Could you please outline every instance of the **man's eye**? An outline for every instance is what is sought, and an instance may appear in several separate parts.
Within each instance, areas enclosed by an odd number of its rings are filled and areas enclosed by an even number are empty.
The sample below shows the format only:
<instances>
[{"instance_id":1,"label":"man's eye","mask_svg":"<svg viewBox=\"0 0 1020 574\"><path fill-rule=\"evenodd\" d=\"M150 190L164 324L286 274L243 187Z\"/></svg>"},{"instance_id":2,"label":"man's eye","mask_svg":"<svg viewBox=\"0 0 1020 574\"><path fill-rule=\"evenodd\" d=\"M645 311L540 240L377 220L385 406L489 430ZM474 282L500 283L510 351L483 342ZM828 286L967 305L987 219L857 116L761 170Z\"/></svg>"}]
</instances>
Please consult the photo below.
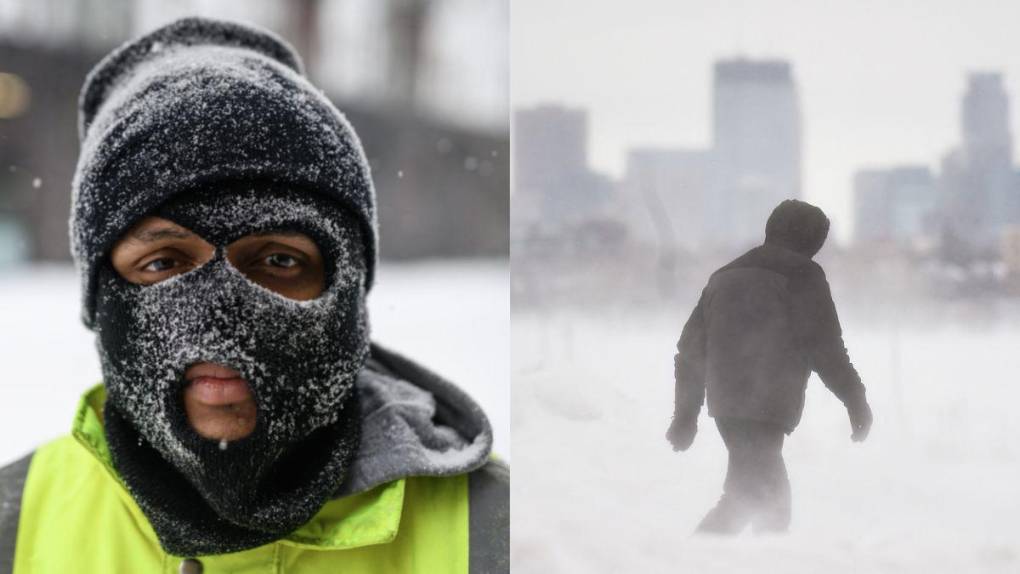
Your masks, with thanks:
<instances>
[{"instance_id":1,"label":"man's eye","mask_svg":"<svg viewBox=\"0 0 1020 574\"><path fill-rule=\"evenodd\" d=\"M170 258L161 258L151 261L142 268L143 271L152 272L160 272L172 269L175 265L175 261Z\"/></svg>"},{"instance_id":2,"label":"man's eye","mask_svg":"<svg viewBox=\"0 0 1020 574\"><path fill-rule=\"evenodd\" d=\"M284 268L287 269L295 267L299 264L298 260L294 257L283 253L274 253L274 254L267 256L264 260L267 265L274 267Z\"/></svg>"}]
</instances>

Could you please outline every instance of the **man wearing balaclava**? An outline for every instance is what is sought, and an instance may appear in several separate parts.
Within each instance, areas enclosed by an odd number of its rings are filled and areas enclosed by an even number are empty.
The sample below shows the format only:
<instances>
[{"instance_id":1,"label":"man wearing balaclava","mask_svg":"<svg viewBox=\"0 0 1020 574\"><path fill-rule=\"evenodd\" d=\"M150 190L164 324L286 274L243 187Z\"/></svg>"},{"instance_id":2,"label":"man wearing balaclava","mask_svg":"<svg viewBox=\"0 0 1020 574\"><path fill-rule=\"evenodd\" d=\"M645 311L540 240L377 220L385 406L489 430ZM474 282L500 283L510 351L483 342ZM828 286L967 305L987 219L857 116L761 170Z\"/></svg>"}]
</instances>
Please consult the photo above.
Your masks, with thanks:
<instances>
[{"instance_id":1,"label":"man wearing balaclava","mask_svg":"<svg viewBox=\"0 0 1020 574\"><path fill-rule=\"evenodd\" d=\"M377 236L374 189L360 141L342 114L304 78L300 61L291 48L269 32L225 22L185 18L115 50L88 75L80 97L81 153L73 185L70 243L82 284L82 320L95 333L104 382L84 394L71 433L0 471L0 571L29 572L374 572L508 572L508 469L490 457L492 430L478 405L455 386L405 358L371 343L365 301L375 273Z\"/></svg>"},{"instance_id":2,"label":"man wearing balaclava","mask_svg":"<svg viewBox=\"0 0 1020 574\"><path fill-rule=\"evenodd\" d=\"M698 533L737 534L750 524L756 533L787 531L791 518L791 492L782 452L784 437L793 432L801 417L808 378L813 370L847 408L854 441L864 441L870 429L872 416L860 378L849 359L830 290L821 266L811 259L824 245L830 222L819 208L799 200L786 200L776 207L767 222L764 242L713 273L681 334L675 359L675 412L666 436L676 450L685 450L694 442L701 405L707 402L708 414L713 417L729 454L723 496L697 527Z\"/></svg>"}]
</instances>

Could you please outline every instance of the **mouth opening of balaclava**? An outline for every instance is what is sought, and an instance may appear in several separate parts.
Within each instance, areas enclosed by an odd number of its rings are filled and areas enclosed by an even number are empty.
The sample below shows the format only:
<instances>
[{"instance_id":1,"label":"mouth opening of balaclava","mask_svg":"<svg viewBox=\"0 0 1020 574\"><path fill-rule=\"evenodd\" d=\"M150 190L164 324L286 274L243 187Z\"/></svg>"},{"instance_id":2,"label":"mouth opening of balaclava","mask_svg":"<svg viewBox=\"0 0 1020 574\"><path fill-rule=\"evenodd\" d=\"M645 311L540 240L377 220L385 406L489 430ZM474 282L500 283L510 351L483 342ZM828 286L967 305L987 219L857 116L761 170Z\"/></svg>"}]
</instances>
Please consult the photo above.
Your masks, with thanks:
<instances>
[{"instance_id":1,"label":"mouth opening of balaclava","mask_svg":"<svg viewBox=\"0 0 1020 574\"><path fill-rule=\"evenodd\" d=\"M827 237L830 225L829 220L821 209L811 204L802 201L789 199L782 202L773 210L767 222L765 243L781 246L799 253L808 257L813 257L822 247Z\"/></svg>"},{"instance_id":2,"label":"mouth opening of balaclava","mask_svg":"<svg viewBox=\"0 0 1020 574\"><path fill-rule=\"evenodd\" d=\"M98 270L96 308L97 339L108 397L103 417L114 465L151 523L166 551L179 555L217 554L254 547L282 537L306 522L338 490L358 446L360 429L354 382L368 355L369 341L365 299L366 262L358 224L339 205L314 195L266 183L241 182L218 185L179 196L150 213L188 228L216 248L216 255L203 265L150 286L131 283L119 275L107 258ZM307 301L292 300L251 281L225 257L225 246L244 236L277 231L298 231L311 237L323 253L328 278L322 295ZM247 382L257 405L256 427L249 436L227 443L202 437L189 425L182 401L185 369L198 362L218 363L237 370Z\"/></svg>"}]
</instances>

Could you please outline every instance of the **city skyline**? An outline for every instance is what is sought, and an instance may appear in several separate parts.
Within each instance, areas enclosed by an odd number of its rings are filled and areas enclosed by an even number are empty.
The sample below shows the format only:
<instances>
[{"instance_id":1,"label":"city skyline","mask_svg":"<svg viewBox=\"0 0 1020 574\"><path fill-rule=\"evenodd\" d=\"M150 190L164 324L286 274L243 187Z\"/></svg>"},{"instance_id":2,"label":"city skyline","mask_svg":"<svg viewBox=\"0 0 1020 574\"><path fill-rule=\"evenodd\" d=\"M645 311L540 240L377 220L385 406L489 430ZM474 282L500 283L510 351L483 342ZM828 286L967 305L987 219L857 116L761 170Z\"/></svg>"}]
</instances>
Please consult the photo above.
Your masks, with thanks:
<instances>
[{"instance_id":1,"label":"city skyline","mask_svg":"<svg viewBox=\"0 0 1020 574\"><path fill-rule=\"evenodd\" d=\"M515 227L525 236L546 230L553 233L578 233L589 225L619 226L634 243L663 245L668 252L745 248L761 241L761 223L781 200L801 198L801 118L798 89L790 63L780 60L737 59L716 61L713 76L713 122L711 146L699 149L633 148L628 151L625 175L614 181L591 169L588 150L591 137L588 111L552 104L514 110L514 171L516 175Z\"/></svg>"},{"instance_id":2,"label":"city skyline","mask_svg":"<svg viewBox=\"0 0 1020 574\"><path fill-rule=\"evenodd\" d=\"M514 36L512 99L516 108L551 101L588 108L591 115L590 159L594 168L618 178L623 174L627 150L636 147L702 148L710 144L712 64L715 60L737 56L789 60L795 69L804 113L804 197L830 212L838 239L849 240L852 230L852 174L861 169L920 163L937 170L944 153L959 140L959 107L969 71L998 71L1004 75L1008 95L1015 96L1014 81L1020 77L1020 43L1013 26L1020 8L991 2L835 2L822 5L785 0L766 7L748 2L693 3L640 0L626 12L604 2L591 2L582 16L561 0L538 3L526 0L514 4L515 31L528 30L527 38ZM566 35L573 39L567 49L556 43ZM604 34L580 34L584 28L605 30ZM1012 117L1011 131L1017 134L1017 116Z\"/></svg>"},{"instance_id":3,"label":"city skyline","mask_svg":"<svg viewBox=\"0 0 1020 574\"><path fill-rule=\"evenodd\" d=\"M704 148L638 146L628 149L624 175L614 181L593 169L587 152L591 138L587 109L549 104L514 110L518 223L542 221L547 228L580 223L593 217L625 222L633 239L665 241L676 248L695 251L727 246L740 248L760 241L759 223L781 199L801 197L800 103L794 71L788 61L738 58L714 62L712 144ZM924 164L900 164L856 170L853 175L853 244L873 246L884 243L958 262L988 256L999 251L1020 225L1020 172L1014 165L1010 105L1001 74L982 72L967 76L967 89L959 103L957 140L949 144L935 170ZM641 217L637 203L662 214Z\"/></svg>"}]
</instances>

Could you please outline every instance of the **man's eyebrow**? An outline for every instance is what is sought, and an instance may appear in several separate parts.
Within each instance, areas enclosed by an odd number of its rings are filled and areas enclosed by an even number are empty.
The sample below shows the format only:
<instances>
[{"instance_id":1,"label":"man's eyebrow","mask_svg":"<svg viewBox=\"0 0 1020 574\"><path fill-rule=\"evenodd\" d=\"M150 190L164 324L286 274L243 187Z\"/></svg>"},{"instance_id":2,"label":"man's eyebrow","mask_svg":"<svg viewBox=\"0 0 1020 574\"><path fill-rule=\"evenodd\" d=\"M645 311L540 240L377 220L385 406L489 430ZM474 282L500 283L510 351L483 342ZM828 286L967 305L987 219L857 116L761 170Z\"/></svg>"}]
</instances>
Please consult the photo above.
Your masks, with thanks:
<instances>
[{"instance_id":1,"label":"man's eyebrow","mask_svg":"<svg viewBox=\"0 0 1020 574\"><path fill-rule=\"evenodd\" d=\"M189 239L195 235L189 231L178 228L168 227L160 227L158 228L150 228L142 229L132 232L131 237L142 242L153 242L168 238L179 239Z\"/></svg>"}]
</instances>

